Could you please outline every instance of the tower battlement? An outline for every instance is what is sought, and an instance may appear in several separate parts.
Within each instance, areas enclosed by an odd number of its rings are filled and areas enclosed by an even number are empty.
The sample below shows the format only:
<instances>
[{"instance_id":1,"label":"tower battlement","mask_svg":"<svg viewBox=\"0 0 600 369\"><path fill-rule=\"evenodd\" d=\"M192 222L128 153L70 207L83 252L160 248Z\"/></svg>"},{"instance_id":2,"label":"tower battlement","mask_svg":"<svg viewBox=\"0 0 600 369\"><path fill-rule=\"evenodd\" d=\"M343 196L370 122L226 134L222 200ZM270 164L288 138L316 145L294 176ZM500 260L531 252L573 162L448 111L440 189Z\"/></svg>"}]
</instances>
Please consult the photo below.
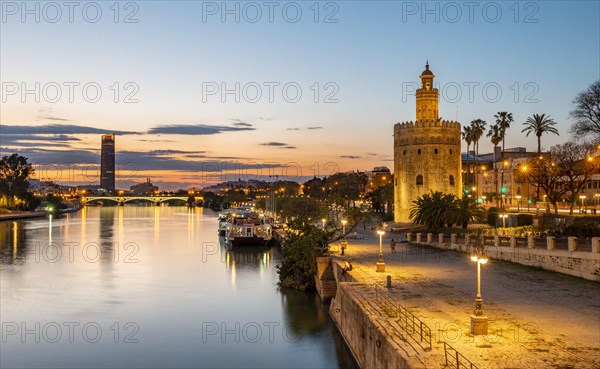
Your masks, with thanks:
<instances>
[{"instance_id":1,"label":"tower battlement","mask_svg":"<svg viewBox=\"0 0 600 369\"><path fill-rule=\"evenodd\" d=\"M394 127L395 132L401 130L419 128L432 128L436 127L443 128L448 128L457 130L461 131L461 124L455 121L441 120L420 120L413 122L414 121L400 122L395 124Z\"/></svg>"}]
</instances>

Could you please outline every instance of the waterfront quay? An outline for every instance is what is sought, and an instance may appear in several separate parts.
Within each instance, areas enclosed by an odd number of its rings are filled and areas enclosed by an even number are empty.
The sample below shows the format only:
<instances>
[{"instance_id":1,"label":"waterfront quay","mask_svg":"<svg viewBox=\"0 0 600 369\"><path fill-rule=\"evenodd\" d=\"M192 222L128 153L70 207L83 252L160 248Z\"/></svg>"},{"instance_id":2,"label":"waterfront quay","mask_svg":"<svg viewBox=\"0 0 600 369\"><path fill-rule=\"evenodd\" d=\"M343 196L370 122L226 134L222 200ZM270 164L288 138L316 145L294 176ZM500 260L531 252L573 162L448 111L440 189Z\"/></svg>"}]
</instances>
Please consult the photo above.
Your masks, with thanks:
<instances>
[{"instance_id":1,"label":"waterfront quay","mask_svg":"<svg viewBox=\"0 0 600 369\"><path fill-rule=\"evenodd\" d=\"M389 240L398 236L390 233L384 240L385 273L375 272L379 254L379 239L365 233L359 240L350 240L343 256L339 254L336 244L332 247L332 256L319 259L317 283L322 298L331 299L330 312L361 367L365 369L389 367L412 368L480 368L497 369L520 368L600 368L600 283L514 263L492 259L481 268L481 291L483 299L483 312L488 318L488 335L471 335L470 328L477 289L477 268L469 254L409 243L397 244L395 254L390 251ZM392 287L386 287L389 275Z\"/></svg>"}]
</instances>

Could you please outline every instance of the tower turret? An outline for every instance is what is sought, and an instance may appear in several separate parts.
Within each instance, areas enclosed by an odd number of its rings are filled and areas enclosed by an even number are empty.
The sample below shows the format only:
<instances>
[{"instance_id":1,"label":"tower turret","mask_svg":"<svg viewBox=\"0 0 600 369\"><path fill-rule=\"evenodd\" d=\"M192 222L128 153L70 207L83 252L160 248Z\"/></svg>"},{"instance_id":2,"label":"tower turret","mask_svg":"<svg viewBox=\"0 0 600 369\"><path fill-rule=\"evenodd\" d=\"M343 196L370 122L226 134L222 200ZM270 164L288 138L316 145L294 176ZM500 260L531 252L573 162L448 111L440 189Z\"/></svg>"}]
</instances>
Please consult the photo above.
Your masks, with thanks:
<instances>
[{"instance_id":1,"label":"tower turret","mask_svg":"<svg viewBox=\"0 0 600 369\"><path fill-rule=\"evenodd\" d=\"M431 120L438 121L438 89L434 88L433 84L435 76L429 68L428 61L425 68L425 69L420 76L421 82L421 88L417 89L416 94L416 117L417 121L422 120Z\"/></svg>"}]
</instances>

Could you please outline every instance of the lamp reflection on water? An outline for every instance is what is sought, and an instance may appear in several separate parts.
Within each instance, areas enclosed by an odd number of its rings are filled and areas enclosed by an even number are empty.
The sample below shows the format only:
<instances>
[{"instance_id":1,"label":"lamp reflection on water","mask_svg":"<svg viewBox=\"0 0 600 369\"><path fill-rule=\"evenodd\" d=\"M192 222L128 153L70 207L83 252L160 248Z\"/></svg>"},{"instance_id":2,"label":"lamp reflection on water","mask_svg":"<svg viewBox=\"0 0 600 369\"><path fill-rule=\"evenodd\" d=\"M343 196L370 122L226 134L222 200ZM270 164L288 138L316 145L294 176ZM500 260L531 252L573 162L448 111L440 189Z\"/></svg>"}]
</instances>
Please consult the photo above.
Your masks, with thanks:
<instances>
[{"instance_id":1,"label":"lamp reflection on water","mask_svg":"<svg viewBox=\"0 0 600 369\"><path fill-rule=\"evenodd\" d=\"M13 248L13 262L16 258L18 246L18 223L15 221L12 222L13 226L12 228Z\"/></svg>"}]
</instances>

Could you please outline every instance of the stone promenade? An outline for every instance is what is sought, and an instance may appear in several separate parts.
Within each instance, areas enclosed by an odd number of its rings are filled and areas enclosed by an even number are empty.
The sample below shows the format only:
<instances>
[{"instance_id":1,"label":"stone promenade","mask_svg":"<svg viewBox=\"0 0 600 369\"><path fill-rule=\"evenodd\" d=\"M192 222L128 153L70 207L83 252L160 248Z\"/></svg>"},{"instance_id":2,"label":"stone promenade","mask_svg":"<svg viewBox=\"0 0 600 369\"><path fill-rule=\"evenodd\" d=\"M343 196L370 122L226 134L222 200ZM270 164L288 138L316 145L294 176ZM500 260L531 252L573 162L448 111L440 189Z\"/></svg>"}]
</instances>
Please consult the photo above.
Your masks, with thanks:
<instances>
[{"instance_id":1,"label":"stone promenade","mask_svg":"<svg viewBox=\"0 0 600 369\"><path fill-rule=\"evenodd\" d=\"M489 317L489 331L487 336L472 336L469 329L476 291L476 264L471 262L467 254L411 244L398 244L395 253L391 253L389 244L392 234L384 239L385 274L375 272L380 240L366 233L361 240L350 240L344 256L333 256L339 262L350 261L353 267L349 277L357 283L351 290L358 299L368 303L371 315L389 313L385 305L376 301L375 283L383 287L389 274L392 278L392 289L380 288L378 294L385 293L385 301L398 303L431 327L432 351L415 350L411 355L421 355L426 368L445 368L444 341L451 346L480 369L539 368L575 368L600 369L600 283L507 262L493 260L482 266L482 292L484 313ZM452 362L457 354L452 351Z\"/></svg>"}]
</instances>

